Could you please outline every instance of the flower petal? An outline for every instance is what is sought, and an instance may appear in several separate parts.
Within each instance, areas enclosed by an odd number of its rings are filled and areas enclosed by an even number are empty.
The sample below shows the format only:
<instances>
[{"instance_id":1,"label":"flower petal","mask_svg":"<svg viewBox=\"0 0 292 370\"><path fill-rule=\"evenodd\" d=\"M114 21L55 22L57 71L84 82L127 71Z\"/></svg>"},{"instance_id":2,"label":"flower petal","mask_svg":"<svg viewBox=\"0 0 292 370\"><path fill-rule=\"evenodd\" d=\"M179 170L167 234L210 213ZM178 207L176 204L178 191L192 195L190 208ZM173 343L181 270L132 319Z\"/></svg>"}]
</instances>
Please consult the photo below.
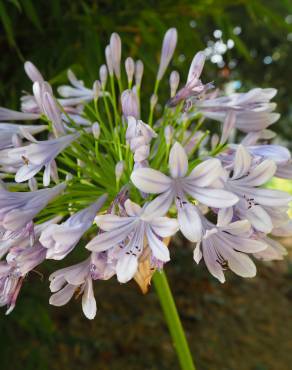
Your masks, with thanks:
<instances>
[{"instance_id":1,"label":"flower petal","mask_svg":"<svg viewBox=\"0 0 292 370\"><path fill-rule=\"evenodd\" d=\"M181 206L179 204L177 205L178 215L178 221L180 230L185 237L192 242L197 242L201 240L202 234L202 224L201 219L197 210L195 206L187 202L188 203Z\"/></svg>"},{"instance_id":2,"label":"flower petal","mask_svg":"<svg viewBox=\"0 0 292 370\"><path fill-rule=\"evenodd\" d=\"M206 205L211 207L220 208L225 208L230 207L237 203L239 199L236 195L228 191L220 189L204 188L193 187L187 186L185 189L193 198Z\"/></svg>"},{"instance_id":3,"label":"flower petal","mask_svg":"<svg viewBox=\"0 0 292 370\"><path fill-rule=\"evenodd\" d=\"M130 232L133 231L134 226L131 222L130 224L123 226L119 228L116 228L113 230L102 233L98 235L94 238L86 245L86 249L97 252L99 252L107 250L115 246L120 243L127 238Z\"/></svg>"},{"instance_id":4,"label":"flower petal","mask_svg":"<svg viewBox=\"0 0 292 370\"><path fill-rule=\"evenodd\" d=\"M184 177L186 175L188 168L188 158L186 153L184 149L180 143L176 142L172 147L170 151L169 158L169 167L171 175L174 178Z\"/></svg>"},{"instance_id":5,"label":"flower petal","mask_svg":"<svg viewBox=\"0 0 292 370\"><path fill-rule=\"evenodd\" d=\"M143 212L143 219L147 219L147 218L151 219L165 215L171 206L173 201L174 195L172 191L173 190L169 190L155 198L154 200L149 203L148 203Z\"/></svg>"},{"instance_id":6,"label":"flower petal","mask_svg":"<svg viewBox=\"0 0 292 370\"><path fill-rule=\"evenodd\" d=\"M215 159L209 159L204 161L195 167L190 174L186 179L186 182L196 186L203 187L210 186L221 174L223 170L222 169L221 162L217 159L213 158Z\"/></svg>"},{"instance_id":7,"label":"flower petal","mask_svg":"<svg viewBox=\"0 0 292 370\"><path fill-rule=\"evenodd\" d=\"M134 222L134 219L130 217L122 217L115 215L109 214L105 214L107 215L100 215L96 216L94 220L96 224L101 230L105 231L109 231L129 225L129 224Z\"/></svg>"},{"instance_id":8,"label":"flower petal","mask_svg":"<svg viewBox=\"0 0 292 370\"><path fill-rule=\"evenodd\" d=\"M58 292L52 295L49 300L49 304L56 306L62 306L68 303L72 297L76 289L76 286L69 284L68 283L65 287Z\"/></svg>"},{"instance_id":9,"label":"flower petal","mask_svg":"<svg viewBox=\"0 0 292 370\"><path fill-rule=\"evenodd\" d=\"M273 177L275 173L277 168L275 162L271 160L265 160L251 170L248 176L242 179L241 180L241 185L245 183L249 186L259 186L264 184L268 181Z\"/></svg>"},{"instance_id":10,"label":"flower petal","mask_svg":"<svg viewBox=\"0 0 292 370\"><path fill-rule=\"evenodd\" d=\"M158 217L152 220L154 221L150 223L152 229L158 236L162 237L162 238L171 236L175 234L178 230L179 229L177 220L175 219L170 218L166 217Z\"/></svg>"},{"instance_id":11,"label":"flower petal","mask_svg":"<svg viewBox=\"0 0 292 370\"><path fill-rule=\"evenodd\" d=\"M149 246L155 258L156 258L161 261L166 262L170 260L170 255L168 247L156 236L150 228L146 228L146 234Z\"/></svg>"},{"instance_id":12,"label":"flower petal","mask_svg":"<svg viewBox=\"0 0 292 370\"><path fill-rule=\"evenodd\" d=\"M141 191L147 193L154 194L158 194L166 191L170 189L172 182L170 178L159 171L149 168L139 168L134 170L131 175L131 179L135 186Z\"/></svg>"},{"instance_id":13,"label":"flower petal","mask_svg":"<svg viewBox=\"0 0 292 370\"><path fill-rule=\"evenodd\" d=\"M251 157L250 155L243 145L239 145L236 151L233 167L233 174L232 179L237 179L247 174L251 165Z\"/></svg>"},{"instance_id":14,"label":"flower petal","mask_svg":"<svg viewBox=\"0 0 292 370\"><path fill-rule=\"evenodd\" d=\"M87 278L85 285L84 290L82 297L82 307L84 314L88 319L93 320L96 315L96 309L97 311L96 305L96 301L94 295L92 283L92 279L91 278Z\"/></svg>"},{"instance_id":15,"label":"flower petal","mask_svg":"<svg viewBox=\"0 0 292 370\"><path fill-rule=\"evenodd\" d=\"M250 222L253 227L257 230L264 233L269 233L272 231L273 225L271 219L269 215L261 206L257 205L255 205L248 209L246 213L246 217Z\"/></svg>"},{"instance_id":16,"label":"flower petal","mask_svg":"<svg viewBox=\"0 0 292 370\"><path fill-rule=\"evenodd\" d=\"M127 282L133 278L137 270L138 266L138 262L137 257L132 254L125 254L117 261L116 272L118 281L122 283L126 283Z\"/></svg>"}]
</instances>

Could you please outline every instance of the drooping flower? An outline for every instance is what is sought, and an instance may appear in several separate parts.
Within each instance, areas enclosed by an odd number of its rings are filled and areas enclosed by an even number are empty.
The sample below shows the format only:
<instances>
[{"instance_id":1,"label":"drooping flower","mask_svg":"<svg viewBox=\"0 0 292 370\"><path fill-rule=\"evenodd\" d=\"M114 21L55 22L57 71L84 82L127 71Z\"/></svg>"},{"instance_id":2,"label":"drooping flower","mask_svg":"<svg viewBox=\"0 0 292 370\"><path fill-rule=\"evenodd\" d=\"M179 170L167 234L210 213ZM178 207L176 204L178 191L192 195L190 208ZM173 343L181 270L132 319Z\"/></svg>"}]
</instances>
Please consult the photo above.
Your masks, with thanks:
<instances>
[{"instance_id":1,"label":"drooping flower","mask_svg":"<svg viewBox=\"0 0 292 370\"><path fill-rule=\"evenodd\" d=\"M66 85L59 86L57 90L59 94L63 99L58 100L61 105L66 106L71 105L75 105L87 103L93 100L96 96L96 91L94 87L90 88L85 87L83 80L78 80L74 73L69 69L67 75L72 86ZM101 91L98 95L103 94Z\"/></svg>"},{"instance_id":2,"label":"drooping flower","mask_svg":"<svg viewBox=\"0 0 292 370\"><path fill-rule=\"evenodd\" d=\"M20 230L26 226L48 203L65 189L66 185L62 183L52 188L48 188L30 192L11 192L5 189L0 189L0 226L6 230L15 231Z\"/></svg>"},{"instance_id":3,"label":"drooping flower","mask_svg":"<svg viewBox=\"0 0 292 370\"><path fill-rule=\"evenodd\" d=\"M131 180L140 191L151 194L161 194L154 200L148 208L148 212L155 214L158 210L164 215L175 200L176 205L178 212L178 220L181 232L189 239L194 242L200 240L202 228L200 220L195 206L188 201L188 196L208 206L218 208L224 208L232 206L238 201L238 197L231 192L216 188L213 185L218 178L222 175L223 170L220 161L216 159L209 159L201 163L193 169L188 176L188 159L184 149L177 141L171 149L169 157L169 168L171 177L167 176L159 171L149 168L135 169L131 176Z\"/></svg>"},{"instance_id":4,"label":"drooping flower","mask_svg":"<svg viewBox=\"0 0 292 370\"><path fill-rule=\"evenodd\" d=\"M194 253L194 259L197 264L203 258L208 269L211 274L218 279L221 283L225 282L224 270L229 269L238 275L244 277L254 277L256 274L256 266L247 254L248 253L256 253L265 250L267 246L263 241L252 239L250 236L250 223L246 220L231 222L227 220L223 223L216 226L205 219L203 220L204 230L204 235L200 243L197 243Z\"/></svg>"},{"instance_id":5,"label":"drooping flower","mask_svg":"<svg viewBox=\"0 0 292 370\"><path fill-rule=\"evenodd\" d=\"M22 182L28 180L34 176L45 166L45 170L43 176L43 180L44 186L48 186L50 182L51 165L57 155L61 152L80 136L79 132L74 134L67 135L54 139L43 141L38 141L31 138L34 142L28 145L17 148L10 149L8 152L8 157L17 163L23 165L18 170L15 177L15 182Z\"/></svg>"},{"instance_id":6,"label":"drooping flower","mask_svg":"<svg viewBox=\"0 0 292 370\"><path fill-rule=\"evenodd\" d=\"M157 212L153 218L147 211L147 206L142 209L138 204L134 203L128 199L124 204L125 209L128 216L122 217L110 214L97 216L95 220L96 223L104 233L100 233L87 244L86 248L95 252L99 252L106 251L120 245L120 253L116 268L117 277L120 282L124 283L132 279L136 272L138 267L138 260L143 251L145 238L154 257L162 262L166 262L170 260L169 250L162 241L163 238L173 235L178 230L177 221L166 217L162 217L162 213Z\"/></svg>"},{"instance_id":7,"label":"drooping flower","mask_svg":"<svg viewBox=\"0 0 292 370\"><path fill-rule=\"evenodd\" d=\"M196 107L205 117L223 122L228 112L233 111L236 113L236 121L235 125L237 129L247 133L250 132L263 130L278 120L280 116L279 114L273 112L276 107L276 103L270 103L270 101L275 95L277 91L274 89L267 89L255 88L246 93L236 93L226 96L218 97L207 99L202 99L195 102Z\"/></svg>"},{"instance_id":8,"label":"drooping flower","mask_svg":"<svg viewBox=\"0 0 292 370\"><path fill-rule=\"evenodd\" d=\"M107 260L106 254L102 254L92 253L89 258L82 262L72 266L58 270L50 275L50 289L53 294L50 298L49 303L55 306L62 306L69 302L75 292L78 296L82 294L82 308L85 315L88 319L93 319L96 314L96 301L94 295L92 280L106 280L113 276L115 272L113 263Z\"/></svg>"},{"instance_id":9,"label":"drooping flower","mask_svg":"<svg viewBox=\"0 0 292 370\"><path fill-rule=\"evenodd\" d=\"M268 233L272 231L273 227L273 219L279 217L274 213L274 208L283 210L280 207L286 207L292 198L288 193L276 190L262 188L258 188L272 178L276 170L276 165L274 161L267 159L256 165L253 165L251 156L243 145L239 145L236 151L231 172L227 172L224 180L225 184L225 188L237 195L240 199L238 203L234 205L233 210L235 215L241 219L248 219L253 227L260 232ZM285 208L284 213L288 218L287 211Z\"/></svg>"},{"instance_id":10,"label":"drooping flower","mask_svg":"<svg viewBox=\"0 0 292 370\"><path fill-rule=\"evenodd\" d=\"M74 214L61 224L50 224L41 234L39 239L41 244L46 248L46 258L58 260L62 259L70 253L77 244L85 232L91 227L96 214L103 205L108 195L103 195L94 203L88 207Z\"/></svg>"},{"instance_id":11,"label":"drooping flower","mask_svg":"<svg viewBox=\"0 0 292 370\"><path fill-rule=\"evenodd\" d=\"M18 137L23 138L23 129L33 135L37 134L47 129L49 127L46 125L21 125L9 123L0 123L0 149L8 148L13 146L13 140L16 134Z\"/></svg>"}]
</instances>

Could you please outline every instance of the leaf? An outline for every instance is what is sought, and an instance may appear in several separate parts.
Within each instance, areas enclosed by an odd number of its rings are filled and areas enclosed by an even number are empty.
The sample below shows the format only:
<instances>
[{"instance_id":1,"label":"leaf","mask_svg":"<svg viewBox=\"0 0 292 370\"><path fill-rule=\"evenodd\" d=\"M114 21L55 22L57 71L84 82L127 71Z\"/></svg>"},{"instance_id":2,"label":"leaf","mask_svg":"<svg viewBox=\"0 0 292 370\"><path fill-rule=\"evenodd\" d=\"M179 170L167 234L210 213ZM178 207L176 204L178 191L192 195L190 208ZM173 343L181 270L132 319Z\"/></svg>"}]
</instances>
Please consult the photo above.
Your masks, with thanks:
<instances>
[{"instance_id":1,"label":"leaf","mask_svg":"<svg viewBox=\"0 0 292 370\"><path fill-rule=\"evenodd\" d=\"M22 3L23 9L28 18L35 26L40 32L43 32L43 30L40 19L34 6L31 0L22 0Z\"/></svg>"},{"instance_id":2,"label":"leaf","mask_svg":"<svg viewBox=\"0 0 292 370\"><path fill-rule=\"evenodd\" d=\"M12 25L11 20L7 12L6 7L3 1L0 1L0 18L6 33L8 41L9 44L14 47L16 46L13 29Z\"/></svg>"}]
</instances>

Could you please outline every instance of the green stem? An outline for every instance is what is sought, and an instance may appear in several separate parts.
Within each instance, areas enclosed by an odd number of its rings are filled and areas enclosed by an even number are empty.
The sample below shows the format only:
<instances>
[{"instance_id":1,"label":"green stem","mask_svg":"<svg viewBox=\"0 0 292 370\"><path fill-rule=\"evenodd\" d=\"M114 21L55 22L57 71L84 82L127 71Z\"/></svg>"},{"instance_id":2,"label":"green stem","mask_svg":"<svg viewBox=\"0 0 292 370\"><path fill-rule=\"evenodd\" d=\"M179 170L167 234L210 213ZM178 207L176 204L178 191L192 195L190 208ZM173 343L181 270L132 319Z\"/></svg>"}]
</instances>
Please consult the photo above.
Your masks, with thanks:
<instances>
[{"instance_id":1,"label":"green stem","mask_svg":"<svg viewBox=\"0 0 292 370\"><path fill-rule=\"evenodd\" d=\"M191 354L181 321L174 301L172 293L169 286L167 278L164 272L156 272L153 277L153 280L160 302L174 345L180 364L182 370L196 370L195 366L193 362Z\"/></svg>"}]
</instances>

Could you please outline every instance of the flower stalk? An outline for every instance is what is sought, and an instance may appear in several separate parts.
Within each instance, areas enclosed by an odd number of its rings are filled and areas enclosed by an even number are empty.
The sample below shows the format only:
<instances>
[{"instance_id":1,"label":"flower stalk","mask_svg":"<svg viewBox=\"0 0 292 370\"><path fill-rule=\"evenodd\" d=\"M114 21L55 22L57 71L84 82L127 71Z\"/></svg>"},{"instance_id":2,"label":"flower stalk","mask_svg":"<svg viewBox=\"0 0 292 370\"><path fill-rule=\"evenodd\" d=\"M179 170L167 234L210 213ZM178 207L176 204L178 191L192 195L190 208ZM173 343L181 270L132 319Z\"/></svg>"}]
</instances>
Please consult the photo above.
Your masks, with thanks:
<instances>
[{"instance_id":1,"label":"flower stalk","mask_svg":"<svg viewBox=\"0 0 292 370\"><path fill-rule=\"evenodd\" d=\"M182 370L196 370L192 357L191 353L184 330L178 313L172 293L169 285L167 277L164 271L158 271L154 274L153 279L154 285L164 314L166 322L172 338L174 347Z\"/></svg>"}]
</instances>

